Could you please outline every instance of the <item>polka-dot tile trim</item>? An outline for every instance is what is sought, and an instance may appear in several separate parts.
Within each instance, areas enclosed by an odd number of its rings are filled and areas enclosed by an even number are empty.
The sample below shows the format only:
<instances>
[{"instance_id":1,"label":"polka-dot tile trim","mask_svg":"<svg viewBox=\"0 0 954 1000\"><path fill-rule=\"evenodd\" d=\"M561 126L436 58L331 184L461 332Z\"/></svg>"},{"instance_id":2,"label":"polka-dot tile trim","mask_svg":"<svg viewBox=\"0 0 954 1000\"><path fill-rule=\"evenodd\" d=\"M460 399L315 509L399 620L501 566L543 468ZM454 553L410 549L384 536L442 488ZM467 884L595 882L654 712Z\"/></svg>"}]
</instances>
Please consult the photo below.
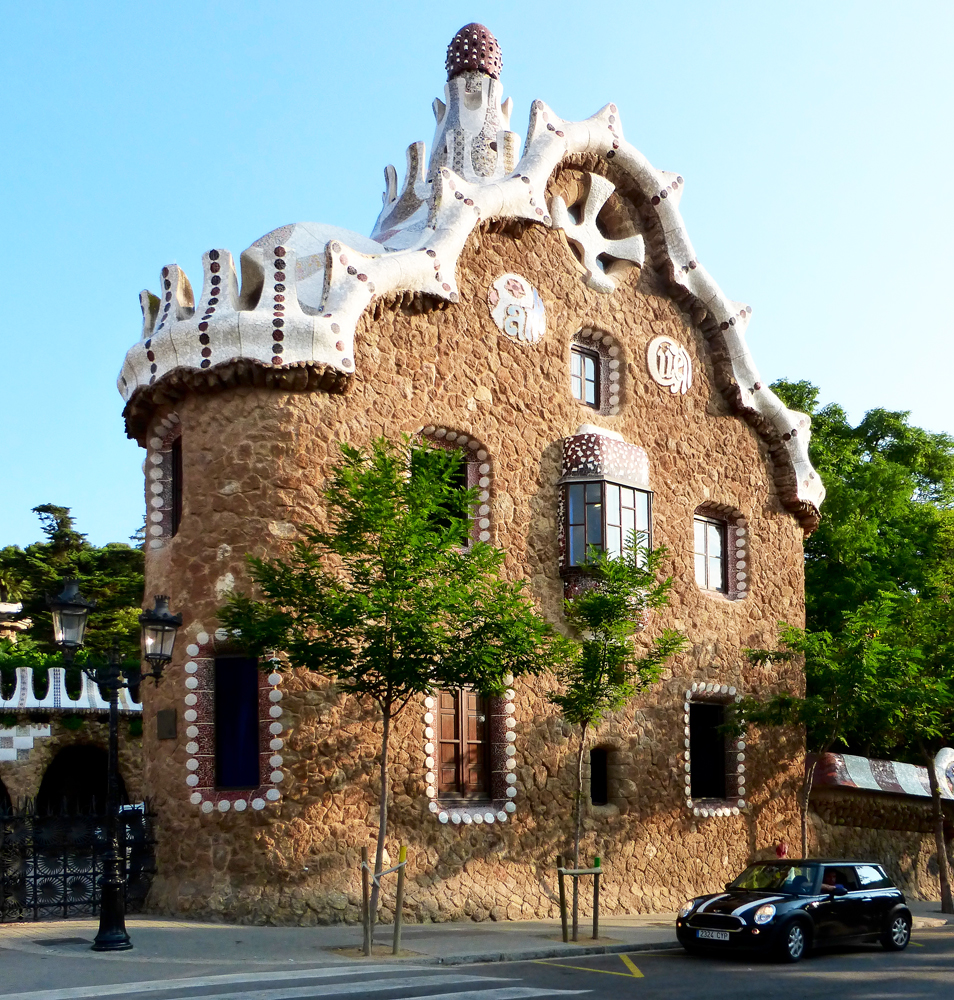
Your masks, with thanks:
<instances>
[{"instance_id":1,"label":"polka-dot tile trim","mask_svg":"<svg viewBox=\"0 0 954 1000\"><path fill-rule=\"evenodd\" d=\"M172 512L173 508L172 485L172 444L182 431L177 413L169 413L154 423L147 441L147 456L143 464L145 483L147 516L146 521L146 541L147 551L159 550L172 535Z\"/></svg>"},{"instance_id":2,"label":"polka-dot tile trim","mask_svg":"<svg viewBox=\"0 0 954 1000\"><path fill-rule=\"evenodd\" d=\"M494 798L489 802L465 806L440 803L437 785L438 746L436 742L437 703L434 697L429 696L424 699L423 730L423 742L426 789L425 793L429 801L428 808L441 824L462 825L504 823L516 809L517 791L515 733L516 726L513 681L512 674L504 678L508 686L504 698L498 701L503 717L502 738L491 746L492 783Z\"/></svg>"},{"instance_id":3,"label":"polka-dot tile trim","mask_svg":"<svg viewBox=\"0 0 954 1000\"><path fill-rule=\"evenodd\" d=\"M690 712L690 705L692 701L725 704L739 703L742 699L734 686L715 683L694 682L685 692L684 710L684 778L686 806L696 818L710 818L736 816L746 808L746 775L745 756L746 744L743 738L726 747L726 775L729 794L726 800L693 799L691 795Z\"/></svg>"},{"instance_id":4,"label":"polka-dot tile trim","mask_svg":"<svg viewBox=\"0 0 954 1000\"><path fill-rule=\"evenodd\" d=\"M747 597L750 587L750 538L748 521L740 511L732 506L713 502L705 502L696 509L695 515L721 520L725 524L728 591L725 596L732 600L739 600ZM715 591L703 591L708 594L715 594Z\"/></svg>"},{"instance_id":5,"label":"polka-dot tile trim","mask_svg":"<svg viewBox=\"0 0 954 1000\"><path fill-rule=\"evenodd\" d=\"M201 627L193 642L185 648L189 659L185 666L185 709L183 718L186 723L187 753L185 784L190 791L190 802L204 813L244 812L248 808L258 812L281 798L280 784L284 779L282 751L283 741L281 674L275 671L269 674L261 673L259 682L260 752L260 773L269 777L256 789L221 791L215 789L214 724L214 641Z\"/></svg>"},{"instance_id":6,"label":"polka-dot tile trim","mask_svg":"<svg viewBox=\"0 0 954 1000\"><path fill-rule=\"evenodd\" d=\"M606 415L615 415L619 413L622 387L622 375L625 369L625 362L622 349L615 337L605 331L584 326L573 339L573 343L597 351L600 357L600 407L597 412Z\"/></svg>"},{"instance_id":7,"label":"polka-dot tile trim","mask_svg":"<svg viewBox=\"0 0 954 1000\"><path fill-rule=\"evenodd\" d=\"M468 488L475 487L479 489L479 506L477 510L474 530L478 539L484 542L490 542L492 537L491 532L490 503L493 484L493 471L488 452L478 440L468 434L444 426L428 425L419 429L417 433L431 443L447 448L456 448L464 451L467 464L468 478Z\"/></svg>"}]
</instances>

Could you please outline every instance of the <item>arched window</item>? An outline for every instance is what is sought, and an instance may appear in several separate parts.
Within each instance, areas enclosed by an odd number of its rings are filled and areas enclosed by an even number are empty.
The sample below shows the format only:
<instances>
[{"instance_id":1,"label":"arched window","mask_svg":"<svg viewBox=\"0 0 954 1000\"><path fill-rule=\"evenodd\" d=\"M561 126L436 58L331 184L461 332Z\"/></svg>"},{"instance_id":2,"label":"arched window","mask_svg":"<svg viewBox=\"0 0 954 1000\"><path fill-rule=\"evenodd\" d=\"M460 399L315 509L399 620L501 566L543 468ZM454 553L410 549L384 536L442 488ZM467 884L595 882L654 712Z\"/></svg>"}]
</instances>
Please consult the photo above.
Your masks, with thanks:
<instances>
[{"instance_id":1,"label":"arched window","mask_svg":"<svg viewBox=\"0 0 954 1000\"><path fill-rule=\"evenodd\" d=\"M147 457L145 463L147 517L146 542L147 551L161 548L169 538L175 537L179 529L183 513L183 458L181 428L178 416L173 412L155 422L148 440Z\"/></svg>"},{"instance_id":2,"label":"arched window","mask_svg":"<svg viewBox=\"0 0 954 1000\"><path fill-rule=\"evenodd\" d=\"M585 327L573 337L570 347L569 366L569 379L571 396L582 404L602 414L609 415L619 412L622 363L621 349L613 336L601 330Z\"/></svg>"},{"instance_id":3,"label":"arched window","mask_svg":"<svg viewBox=\"0 0 954 1000\"><path fill-rule=\"evenodd\" d=\"M0 814L8 812L12 809L12 804L10 796L2 780L0 780Z\"/></svg>"},{"instance_id":4,"label":"arched window","mask_svg":"<svg viewBox=\"0 0 954 1000\"><path fill-rule=\"evenodd\" d=\"M697 586L703 591L723 595L734 600L745 598L749 588L749 569L747 521L740 511L731 506L710 501L702 504L695 510L693 520L693 547L694 575Z\"/></svg>"}]
</instances>

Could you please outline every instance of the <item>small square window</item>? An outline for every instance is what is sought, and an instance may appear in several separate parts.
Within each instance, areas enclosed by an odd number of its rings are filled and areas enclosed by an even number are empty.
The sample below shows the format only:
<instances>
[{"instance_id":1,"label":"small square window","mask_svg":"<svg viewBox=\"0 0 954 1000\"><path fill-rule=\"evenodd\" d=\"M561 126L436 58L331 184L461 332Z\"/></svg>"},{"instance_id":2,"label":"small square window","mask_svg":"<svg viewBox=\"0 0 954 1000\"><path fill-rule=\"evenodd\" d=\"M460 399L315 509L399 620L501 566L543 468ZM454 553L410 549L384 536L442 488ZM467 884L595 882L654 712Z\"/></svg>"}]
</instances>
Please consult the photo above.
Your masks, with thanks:
<instances>
[{"instance_id":1,"label":"small square window","mask_svg":"<svg viewBox=\"0 0 954 1000\"><path fill-rule=\"evenodd\" d=\"M694 520L694 558L696 584L703 589L727 593L728 587L726 548L726 523L716 519L695 515Z\"/></svg>"},{"instance_id":2,"label":"small square window","mask_svg":"<svg viewBox=\"0 0 954 1000\"><path fill-rule=\"evenodd\" d=\"M600 401L601 361L599 354L595 351L587 349L577 345L571 345L570 374L571 392L574 398L588 406L599 410L601 405Z\"/></svg>"}]
</instances>

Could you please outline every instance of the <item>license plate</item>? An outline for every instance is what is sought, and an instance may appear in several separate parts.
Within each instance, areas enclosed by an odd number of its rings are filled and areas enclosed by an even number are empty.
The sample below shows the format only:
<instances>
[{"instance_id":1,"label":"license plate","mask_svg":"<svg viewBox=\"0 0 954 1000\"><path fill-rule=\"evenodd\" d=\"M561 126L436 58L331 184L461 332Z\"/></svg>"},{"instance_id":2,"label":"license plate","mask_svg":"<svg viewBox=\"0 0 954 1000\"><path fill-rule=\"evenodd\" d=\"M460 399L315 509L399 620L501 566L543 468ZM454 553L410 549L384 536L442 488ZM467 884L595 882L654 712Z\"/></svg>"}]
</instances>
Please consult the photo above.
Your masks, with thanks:
<instances>
[{"instance_id":1,"label":"license plate","mask_svg":"<svg viewBox=\"0 0 954 1000\"><path fill-rule=\"evenodd\" d=\"M722 941L729 941L730 936L728 931L719 930L699 929L697 932L697 938L702 939Z\"/></svg>"}]
</instances>

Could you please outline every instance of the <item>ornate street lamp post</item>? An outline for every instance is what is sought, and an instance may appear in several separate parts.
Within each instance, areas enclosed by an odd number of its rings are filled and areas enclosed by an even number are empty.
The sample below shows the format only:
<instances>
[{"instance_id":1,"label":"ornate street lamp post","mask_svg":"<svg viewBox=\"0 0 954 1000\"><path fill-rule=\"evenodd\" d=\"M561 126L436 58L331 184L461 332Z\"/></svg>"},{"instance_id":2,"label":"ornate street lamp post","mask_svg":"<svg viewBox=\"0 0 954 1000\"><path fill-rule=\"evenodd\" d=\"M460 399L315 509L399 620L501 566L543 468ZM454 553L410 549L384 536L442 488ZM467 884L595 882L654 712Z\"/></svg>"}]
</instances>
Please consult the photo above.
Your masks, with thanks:
<instances>
[{"instance_id":1,"label":"ornate street lamp post","mask_svg":"<svg viewBox=\"0 0 954 1000\"><path fill-rule=\"evenodd\" d=\"M121 688L138 688L144 676L153 678L158 685L165 666L171 659L177 630L182 622L181 616L169 612L167 596L161 595L155 598L155 606L140 616L142 656L150 665L150 670L144 674L139 663L124 667L118 644L115 640L104 667L83 667L84 674L107 691L109 700L109 734L106 849L101 889L100 926L91 950L102 951L126 950L133 947L125 926L125 884L118 841L118 693ZM47 599L53 618L55 641L63 652L65 663L70 664L83 644L88 613L95 605L82 596L75 581L66 580L61 594Z\"/></svg>"}]
</instances>

